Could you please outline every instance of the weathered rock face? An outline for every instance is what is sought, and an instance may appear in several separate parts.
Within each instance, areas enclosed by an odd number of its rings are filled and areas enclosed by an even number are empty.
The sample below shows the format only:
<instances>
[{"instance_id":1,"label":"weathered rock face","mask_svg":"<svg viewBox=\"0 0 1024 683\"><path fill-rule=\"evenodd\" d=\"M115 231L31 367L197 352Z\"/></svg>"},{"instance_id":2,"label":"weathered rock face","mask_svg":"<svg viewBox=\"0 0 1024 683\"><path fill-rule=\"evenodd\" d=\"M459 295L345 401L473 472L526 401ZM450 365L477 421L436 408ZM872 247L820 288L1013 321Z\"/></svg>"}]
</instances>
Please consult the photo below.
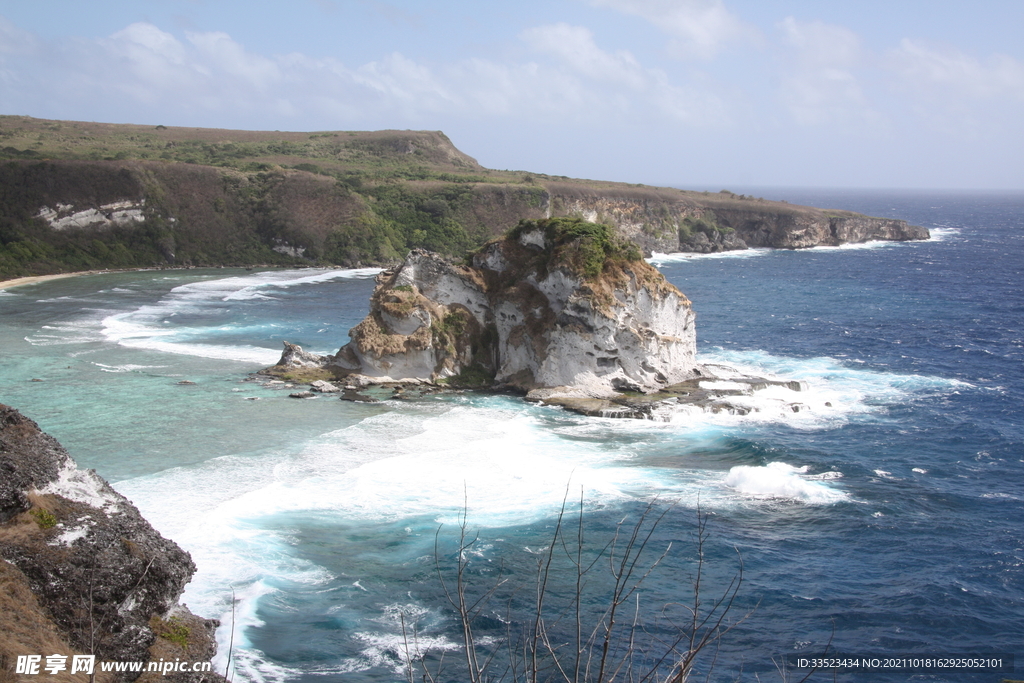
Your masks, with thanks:
<instances>
[{"instance_id":1,"label":"weathered rock face","mask_svg":"<svg viewBox=\"0 0 1024 683\"><path fill-rule=\"evenodd\" d=\"M851 212L826 210L736 195L727 192L715 193L672 192L666 189L648 188L613 191L609 189L587 193L574 188L553 186L548 202L549 212L583 216L587 220L611 224L624 236L637 244L646 252L685 252L706 253L757 247L782 248L803 248L880 240L902 241L928 239L928 230L899 220L869 217Z\"/></svg>"},{"instance_id":2,"label":"weathered rock face","mask_svg":"<svg viewBox=\"0 0 1024 683\"><path fill-rule=\"evenodd\" d=\"M681 235L677 251L700 253L716 253L726 251L748 249L747 243L734 232L711 231L705 232L697 231L685 237Z\"/></svg>"},{"instance_id":3,"label":"weathered rock face","mask_svg":"<svg viewBox=\"0 0 1024 683\"><path fill-rule=\"evenodd\" d=\"M603 397L622 390L651 392L694 376L696 368L694 314L688 299L642 259L635 248L615 241L605 228L570 218L525 222L505 239L491 243L474 255L470 266L453 266L431 252L413 250L399 269L380 274L368 317L350 332L352 339L329 364L337 371L369 376L382 381L428 381L471 376L479 382L504 384L525 391L571 393Z\"/></svg>"},{"instance_id":4,"label":"weathered rock face","mask_svg":"<svg viewBox=\"0 0 1024 683\"><path fill-rule=\"evenodd\" d=\"M0 640L0 658L12 663L18 655L50 655L52 651L40 652L39 635L17 626L37 623L49 642L63 654L95 654L97 660L146 661L156 657L209 661L216 649L212 634L217 623L194 616L176 601L196 568L187 553L155 531L131 503L91 470L80 470L59 443L39 430L37 425L12 408L0 404L0 577L11 590L0 595ZM169 676L173 681L223 681L216 674L184 673ZM139 673L97 674L98 680L135 680ZM5 600L16 593L33 598L25 601ZM156 637L171 632L177 641Z\"/></svg>"},{"instance_id":5,"label":"weathered rock face","mask_svg":"<svg viewBox=\"0 0 1024 683\"><path fill-rule=\"evenodd\" d=\"M874 218L848 212L827 212L798 206L791 211L778 211L768 212L755 209L718 208L714 212L718 225L732 230L749 247L790 248L805 248L817 246L836 246L846 243L856 243L874 240L887 240L900 241L926 239L930 236L926 229L908 224L904 220Z\"/></svg>"}]
</instances>

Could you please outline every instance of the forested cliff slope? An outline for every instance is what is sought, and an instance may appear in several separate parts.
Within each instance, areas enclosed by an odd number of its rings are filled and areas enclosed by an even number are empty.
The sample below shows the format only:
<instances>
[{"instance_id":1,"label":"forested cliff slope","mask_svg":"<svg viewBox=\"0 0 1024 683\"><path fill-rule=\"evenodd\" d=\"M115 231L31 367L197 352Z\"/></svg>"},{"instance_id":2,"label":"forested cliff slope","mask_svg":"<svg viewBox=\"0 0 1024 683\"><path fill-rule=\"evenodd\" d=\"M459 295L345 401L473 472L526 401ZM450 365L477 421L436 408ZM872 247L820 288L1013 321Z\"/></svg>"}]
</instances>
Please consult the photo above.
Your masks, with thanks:
<instances>
[{"instance_id":1,"label":"forested cliff slope","mask_svg":"<svg viewBox=\"0 0 1024 683\"><path fill-rule=\"evenodd\" d=\"M279 264L348 266L397 263L413 247L458 257L516 225L520 220L569 215L609 224L648 252L711 251L757 247L797 248L879 239L925 239L928 231L899 221L803 207L724 192L708 193L487 169L457 149L442 132L412 131L280 133L54 121L0 115L0 278L98 268Z\"/></svg>"}]
</instances>

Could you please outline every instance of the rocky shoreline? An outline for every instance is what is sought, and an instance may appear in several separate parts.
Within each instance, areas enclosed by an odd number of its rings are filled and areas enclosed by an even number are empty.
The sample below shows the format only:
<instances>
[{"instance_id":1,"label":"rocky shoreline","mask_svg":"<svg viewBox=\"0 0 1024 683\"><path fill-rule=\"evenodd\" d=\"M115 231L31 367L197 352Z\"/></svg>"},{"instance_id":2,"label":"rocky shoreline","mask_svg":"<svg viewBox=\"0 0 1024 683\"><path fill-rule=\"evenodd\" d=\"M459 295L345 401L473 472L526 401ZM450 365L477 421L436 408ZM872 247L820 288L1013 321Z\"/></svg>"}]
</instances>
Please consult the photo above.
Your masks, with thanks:
<instances>
[{"instance_id":1,"label":"rocky shoreline","mask_svg":"<svg viewBox=\"0 0 1024 683\"><path fill-rule=\"evenodd\" d=\"M785 401L786 408L794 413L810 410L797 394L808 389L804 382L746 374L724 365L698 365L701 375L648 394L636 392L597 397L566 391L545 392L535 391L526 393L510 385L473 386L456 382L413 380L399 381L362 375L347 375L333 382L318 380L303 382L300 378L289 381L278 378L288 370L280 364L253 374L249 379L271 389L276 388L290 391L289 396L298 399L333 398L356 403L377 403L388 400L412 400L433 394L470 392L516 396L528 402L557 407L585 416L670 421L672 414L688 408L700 412L718 414L746 415L759 410L742 399L756 396L758 392L772 388L779 388L793 392L791 399ZM302 348L286 342L286 356Z\"/></svg>"},{"instance_id":2,"label":"rocky shoreline","mask_svg":"<svg viewBox=\"0 0 1024 683\"><path fill-rule=\"evenodd\" d=\"M0 681L33 681L35 677L13 673L18 655L94 655L97 661L210 661L217 650L213 632L220 623L196 616L177 601L196 569L188 553L153 529L131 502L91 470L81 470L58 441L42 432L37 424L9 406L0 405L0 659L6 663L0 670ZM221 683L225 679L213 672L172 672L163 677L157 672L96 672L96 681L164 680L179 683ZM80 682L90 679L81 674L73 676L66 671L53 678Z\"/></svg>"}]
</instances>

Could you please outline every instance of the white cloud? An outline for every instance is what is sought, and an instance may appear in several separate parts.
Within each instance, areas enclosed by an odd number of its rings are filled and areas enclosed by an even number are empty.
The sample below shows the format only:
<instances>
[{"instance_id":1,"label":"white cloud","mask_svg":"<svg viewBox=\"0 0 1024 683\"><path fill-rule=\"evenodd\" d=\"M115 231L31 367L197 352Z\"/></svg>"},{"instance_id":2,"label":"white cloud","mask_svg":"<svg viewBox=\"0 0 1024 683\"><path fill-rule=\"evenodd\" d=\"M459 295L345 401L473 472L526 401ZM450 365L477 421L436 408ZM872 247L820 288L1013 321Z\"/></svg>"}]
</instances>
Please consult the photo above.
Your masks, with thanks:
<instances>
[{"instance_id":1,"label":"white cloud","mask_svg":"<svg viewBox=\"0 0 1024 683\"><path fill-rule=\"evenodd\" d=\"M210 32L208 33L190 33L186 34L190 43L197 48L196 61L213 69L231 79L240 80L264 92L280 81L282 76L280 68L275 61L247 51L227 34L222 32Z\"/></svg>"},{"instance_id":2,"label":"white cloud","mask_svg":"<svg viewBox=\"0 0 1024 683\"><path fill-rule=\"evenodd\" d=\"M713 92L675 85L663 70L644 67L629 51L621 50L610 52L603 50L596 44L592 33L587 28L560 23L528 29L520 37L538 52L555 57L559 66L569 71L560 78L561 83L572 83L570 89L574 96L573 106L585 106L616 113L631 123L649 120L651 116L664 118L672 122L702 125L720 125L727 119L725 106Z\"/></svg>"},{"instance_id":3,"label":"white cloud","mask_svg":"<svg viewBox=\"0 0 1024 683\"><path fill-rule=\"evenodd\" d=\"M382 60L368 63L353 70L341 68L335 71L344 78L351 78L352 82L369 89L404 106L417 105L422 108L432 110L443 109L445 103L455 104L457 100L428 68L396 52Z\"/></svg>"},{"instance_id":4,"label":"white cloud","mask_svg":"<svg viewBox=\"0 0 1024 683\"><path fill-rule=\"evenodd\" d=\"M521 38L537 51L554 55L580 73L591 79L612 81L636 89L644 87L646 79L642 69L636 59L627 51L621 50L611 53L601 50L594 41L592 32L584 27L560 23L528 29L521 34Z\"/></svg>"},{"instance_id":5,"label":"white cloud","mask_svg":"<svg viewBox=\"0 0 1024 683\"><path fill-rule=\"evenodd\" d=\"M1024 100L1024 64L1008 56L995 54L985 63L957 49L931 46L921 41L903 39L898 47L887 55L887 65L898 75L904 86L920 91L937 89L955 91L961 95L976 98L995 98L1006 96Z\"/></svg>"},{"instance_id":6,"label":"white cloud","mask_svg":"<svg viewBox=\"0 0 1024 683\"><path fill-rule=\"evenodd\" d=\"M696 57L702 59L711 59L729 43L741 40L757 41L758 37L756 31L742 22L727 10L722 0L591 0L592 4L613 9L643 18L676 39L671 44L672 52L681 57Z\"/></svg>"},{"instance_id":7,"label":"white cloud","mask_svg":"<svg viewBox=\"0 0 1024 683\"><path fill-rule=\"evenodd\" d=\"M797 122L803 125L877 123L881 118L872 108L855 71L864 65L865 58L858 35L844 27L817 22L801 22L789 16L776 26L782 31L782 43L789 48L785 67L781 77L780 98Z\"/></svg>"},{"instance_id":8,"label":"white cloud","mask_svg":"<svg viewBox=\"0 0 1024 683\"><path fill-rule=\"evenodd\" d=\"M88 85L80 81L85 88L98 86L101 91L110 89L119 90L124 94L147 103L159 102L166 91L182 91L198 87L204 75L203 70L189 60L187 47L171 35L150 24L141 22L132 24L109 37L94 44L84 43L77 44L77 54L68 55L74 63L61 65L61 76L67 77L76 71L89 70L93 72L88 80L99 81Z\"/></svg>"},{"instance_id":9,"label":"white cloud","mask_svg":"<svg viewBox=\"0 0 1024 683\"><path fill-rule=\"evenodd\" d=\"M34 36L22 30L5 18L0 15L0 83L13 84L19 80L17 72L7 66L9 59L33 54L37 50L38 42Z\"/></svg>"},{"instance_id":10,"label":"white cloud","mask_svg":"<svg viewBox=\"0 0 1024 683\"><path fill-rule=\"evenodd\" d=\"M248 49L224 32L186 32L181 38L148 22L137 22L103 39L66 41L47 45L38 38L18 34L10 24L0 24L0 51L37 41L45 47L46 61L30 56L0 63L0 82L17 82L17 88L8 88L8 106L58 118L111 118L100 113L117 101L117 119L198 125L269 128L302 127L442 127L439 118L456 117L467 120L501 117L542 125L587 125L593 127L649 124L655 121L718 126L725 118L723 105L713 94L675 84L663 71L644 67L628 50L603 50L587 28L561 23L527 29L519 37L536 59L473 58L430 64L395 51L357 66L296 52L282 55L261 54Z\"/></svg>"},{"instance_id":11,"label":"white cloud","mask_svg":"<svg viewBox=\"0 0 1024 683\"><path fill-rule=\"evenodd\" d=\"M783 34L783 42L798 51L800 60L814 67L819 66L847 67L856 65L861 57L860 39L855 33L845 27L826 24L820 21L802 22L790 16L778 24Z\"/></svg>"},{"instance_id":12,"label":"white cloud","mask_svg":"<svg viewBox=\"0 0 1024 683\"><path fill-rule=\"evenodd\" d=\"M23 54L30 53L35 50L37 43L36 39L29 33L22 30L4 17L0 15L0 55L9 54Z\"/></svg>"}]
</instances>

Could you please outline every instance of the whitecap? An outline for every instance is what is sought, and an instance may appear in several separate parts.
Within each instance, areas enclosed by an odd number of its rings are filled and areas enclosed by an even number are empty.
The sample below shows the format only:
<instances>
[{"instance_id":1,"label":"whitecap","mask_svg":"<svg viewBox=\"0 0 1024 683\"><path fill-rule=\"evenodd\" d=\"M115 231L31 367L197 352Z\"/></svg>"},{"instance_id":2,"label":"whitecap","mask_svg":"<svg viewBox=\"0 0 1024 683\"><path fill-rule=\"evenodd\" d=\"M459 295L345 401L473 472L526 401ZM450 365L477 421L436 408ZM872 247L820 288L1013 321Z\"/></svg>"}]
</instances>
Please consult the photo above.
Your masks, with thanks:
<instances>
[{"instance_id":1,"label":"whitecap","mask_svg":"<svg viewBox=\"0 0 1024 683\"><path fill-rule=\"evenodd\" d=\"M781 462L771 462L764 466L734 466L725 477L725 484L740 493L759 498L785 498L811 504L829 504L848 500L848 495L806 475L807 466L797 467Z\"/></svg>"},{"instance_id":2,"label":"whitecap","mask_svg":"<svg viewBox=\"0 0 1024 683\"><path fill-rule=\"evenodd\" d=\"M362 268L356 269L263 271L249 275L198 281L178 286L171 290L171 297L191 299L218 299L222 301L243 300L257 298L272 298L260 290L266 288L284 289L301 285L321 283L336 279L363 279L372 278L384 269L378 268Z\"/></svg>"},{"instance_id":3,"label":"whitecap","mask_svg":"<svg viewBox=\"0 0 1024 683\"><path fill-rule=\"evenodd\" d=\"M708 253L682 252L666 253L654 252L646 260L656 267L668 263L683 263L694 260L709 259L726 259L751 258L767 254L773 250L766 248L751 248L747 249Z\"/></svg>"},{"instance_id":4,"label":"whitecap","mask_svg":"<svg viewBox=\"0 0 1024 683\"><path fill-rule=\"evenodd\" d=\"M940 242L947 241L961 234L961 229L945 226L938 227L929 228L930 236L929 241Z\"/></svg>"},{"instance_id":5,"label":"whitecap","mask_svg":"<svg viewBox=\"0 0 1024 683\"><path fill-rule=\"evenodd\" d=\"M733 351L716 348L700 354L697 361L709 368L717 379L700 382L702 387L721 390L742 389L745 385L734 380L740 377L758 377L787 383L724 398L729 405L740 410L713 412L714 406L706 408L689 405L667 405L656 409L655 418L684 425L713 424L722 427L737 427L759 423L782 423L802 429L834 428L855 419L879 419L886 406L904 403L918 392L951 391L972 386L959 380L923 375L905 375L851 367L846 363L857 363L857 359L843 361L827 357L803 358L776 356L760 350ZM799 390L794 391L787 382L798 382Z\"/></svg>"},{"instance_id":6,"label":"whitecap","mask_svg":"<svg viewBox=\"0 0 1024 683\"><path fill-rule=\"evenodd\" d=\"M42 347L89 343L103 340L104 338L97 329L95 322L85 321L73 322L69 321L50 325L43 325L37 333L23 337L30 345Z\"/></svg>"},{"instance_id":7,"label":"whitecap","mask_svg":"<svg viewBox=\"0 0 1024 683\"><path fill-rule=\"evenodd\" d=\"M99 368L104 372L118 373L135 372L139 372L145 370L166 368L169 366L163 365L142 365L134 364L112 365L89 361L89 363Z\"/></svg>"},{"instance_id":8,"label":"whitecap","mask_svg":"<svg viewBox=\"0 0 1024 683\"><path fill-rule=\"evenodd\" d=\"M227 302L274 298L267 289L280 289L329 281L335 279L363 279L372 277L382 269L376 268L361 269L269 271L248 275L192 282L175 287L156 304L144 306L132 311L109 315L101 321L103 338L124 347L221 360L229 360L262 365L273 365L280 357L280 348L265 348L247 344L235 345L210 343L206 340L211 333L242 334L248 332L250 337L265 336L264 325L250 329L235 325L212 327L189 327L169 324L169 320L179 315L218 315L217 305L223 306ZM315 352L330 354L335 349L306 349Z\"/></svg>"}]
</instances>

